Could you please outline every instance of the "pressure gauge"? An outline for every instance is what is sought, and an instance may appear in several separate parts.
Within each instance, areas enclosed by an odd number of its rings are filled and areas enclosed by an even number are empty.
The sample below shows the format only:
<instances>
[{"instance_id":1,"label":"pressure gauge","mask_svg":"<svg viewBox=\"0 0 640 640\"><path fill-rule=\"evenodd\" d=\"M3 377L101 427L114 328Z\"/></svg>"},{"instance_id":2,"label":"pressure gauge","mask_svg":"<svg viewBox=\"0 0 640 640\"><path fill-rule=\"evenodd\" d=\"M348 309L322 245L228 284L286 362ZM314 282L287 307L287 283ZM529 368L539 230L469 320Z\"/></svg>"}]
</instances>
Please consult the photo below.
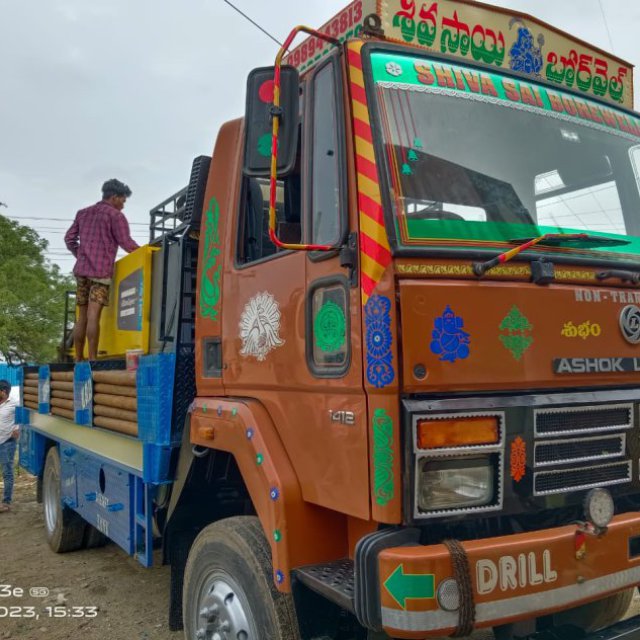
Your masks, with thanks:
<instances>
[{"instance_id":1,"label":"pressure gauge","mask_svg":"<svg viewBox=\"0 0 640 640\"><path fill-rule=\"evenodd\" d=\"M590 491L586 496L584 506L585 516L588 521L600 529L606 528L613 518L614 512L614 501L609 491L602 488L597 488Z\"/></svg>"}]
</instances>

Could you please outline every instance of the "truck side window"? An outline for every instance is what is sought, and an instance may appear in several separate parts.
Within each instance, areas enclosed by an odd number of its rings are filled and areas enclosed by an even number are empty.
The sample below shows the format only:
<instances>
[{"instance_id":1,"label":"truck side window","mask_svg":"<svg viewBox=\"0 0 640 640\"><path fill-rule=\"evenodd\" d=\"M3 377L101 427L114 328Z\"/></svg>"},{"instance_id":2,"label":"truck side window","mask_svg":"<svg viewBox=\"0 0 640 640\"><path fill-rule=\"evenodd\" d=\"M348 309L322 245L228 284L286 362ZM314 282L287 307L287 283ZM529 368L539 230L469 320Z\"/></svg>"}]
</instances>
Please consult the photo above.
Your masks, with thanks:
<instances>
[{"instance_id":1,"label":"truck side window","mask_svg":"<svg viewBox=\"0 0 640 640\"><path fill-rule=\"evenodd\" d=\"M339 241L340 229L340 202L341 198L340 163L341 148L338 134L336 104L336 91L334 65L329 63L315 75L313 91L314 114L313 119L313 136L311 217L312 221L311 242L315 244L334 244Z\"/></svg>"},{"instance_id":2,"label":"truck side window","mask_svg":"<svg viewBox=\"0 0 640 640\"><path fill-rule=\"evenodd\" d=\"M326 378L344 376L349 369L350 361L349 293L347 280L341 277L322 278L311 285L307 303L307 360L310 369L315 376Z\"/></svg>"},{"instance_id":3,"label":"truck side window","mask_svg":"<svg viewBox=\"0 0 640 640\"><path fill-rule=\"evenodd\" d=\"M240 236L238 250L238 263L247 264L271 257L279 251L270 239L269 228L269 178L250 178L244 179L243 196L240 214ZM301 215L300 176L298 172L278 181L276 204L277 234L281 241L289 243L299 243L301 239Z\"/></svg>"}]
</instances>

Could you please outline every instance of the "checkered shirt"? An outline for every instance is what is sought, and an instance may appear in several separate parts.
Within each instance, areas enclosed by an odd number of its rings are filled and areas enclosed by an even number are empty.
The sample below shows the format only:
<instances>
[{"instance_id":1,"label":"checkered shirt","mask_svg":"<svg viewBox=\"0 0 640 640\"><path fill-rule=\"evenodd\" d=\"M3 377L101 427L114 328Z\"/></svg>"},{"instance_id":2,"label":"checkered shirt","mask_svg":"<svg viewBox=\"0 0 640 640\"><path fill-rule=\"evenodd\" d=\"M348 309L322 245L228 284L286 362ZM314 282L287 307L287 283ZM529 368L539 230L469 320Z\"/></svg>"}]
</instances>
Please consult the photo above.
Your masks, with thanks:
<instances>
[{"instance_id":1,"label":"checkered shirt","mask_svg":"<svg viewBox=\"0 0 640 640\"><path fill-rule=\"evenodd\" d=\"M70 252L76 257L76 262L73 272L75 276L82 277L103 279L112 277L116 255L119 247L129 253L140 247L131 237L128 223L123 213L106 202L102 201L94 205L79 211L76 216L74 222L65 235L65 243Z\"/></svg>"}]
</instances>

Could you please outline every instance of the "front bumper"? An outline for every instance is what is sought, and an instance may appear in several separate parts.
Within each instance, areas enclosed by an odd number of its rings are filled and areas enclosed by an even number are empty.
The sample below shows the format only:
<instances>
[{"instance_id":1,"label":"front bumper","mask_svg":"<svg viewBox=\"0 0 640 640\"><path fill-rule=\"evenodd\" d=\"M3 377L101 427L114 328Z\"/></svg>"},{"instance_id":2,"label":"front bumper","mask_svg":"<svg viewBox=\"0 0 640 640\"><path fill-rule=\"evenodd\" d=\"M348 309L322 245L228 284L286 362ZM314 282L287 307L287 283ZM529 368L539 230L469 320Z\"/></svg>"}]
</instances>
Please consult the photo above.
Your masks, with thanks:
<instances>
[{"instance_id":1,"label":"front bumper","mask_svg":"<svg viewBox=\"0 0 640 640\"><path fill-rule=\"evenodd\" d=\"M640 584L640 539L640 512L615 517L605 533L599 537L588 534L584 540L577 525L462 543L469 562L469 578L475 602L475 626L479 628L499 625L548 614L599 599L616 592ZM441 544L428 546L396 546L377 551L377 571L380 602L380 623L389 636L399 638L419 639L452 634L459 623L459 611L447 611L440 606L438 592L441 585L454 576L451 557L446 547Z\"/></svg>"}]
</instances>

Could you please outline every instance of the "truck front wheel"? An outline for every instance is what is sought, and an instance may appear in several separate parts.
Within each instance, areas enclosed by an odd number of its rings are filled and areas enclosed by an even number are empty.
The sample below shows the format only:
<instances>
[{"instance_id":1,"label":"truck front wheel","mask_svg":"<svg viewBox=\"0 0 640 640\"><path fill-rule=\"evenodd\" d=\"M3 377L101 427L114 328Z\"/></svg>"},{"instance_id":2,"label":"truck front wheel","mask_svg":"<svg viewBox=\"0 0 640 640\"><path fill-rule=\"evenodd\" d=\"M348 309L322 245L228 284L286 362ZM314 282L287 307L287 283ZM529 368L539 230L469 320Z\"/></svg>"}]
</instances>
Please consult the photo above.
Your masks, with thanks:
<instances>
[{"instance_id":1,"label":"truck front wheel","mask_svg":"<svg viewBox=\"0 0 640 640\"><path fill-rule=\"evenodd\" d=\"M277 591L274 585L270 548L257 517L234 517L211 524L201 531L190 549L185 571L183 597L183 613L185 636L186 640L260 640L267 638L274 640L299 640L298 627L292 597Z\"/></svg>"},{"instance_id":2,"label":"truck front wheel","mask_svg":"<svg viewBox=\"0 0 640 640\"><path fill-rule=\"evenodd\" d=\"M554 625L570 624L578 627L588 632L605 628L614 624L620 620L628 610L634 595L635 589L631 588L620 592L598 601L561 612L554 615Z\"/></svg>"},{"instance_id":3,"label":"truck front wheel","mask_svg":"<svg viewBox=\"0 0 640 640\"><path fill-rule=\"evenodd\" d=\"M52 550L57 553L62 553L80 549L83 545L85 522L77 513L62 504L61 499L61 469L59 453L56 447L50 447L46 459L43 476L43 504L45 531L47 540Z\"/></svg>"}]
</instances>

